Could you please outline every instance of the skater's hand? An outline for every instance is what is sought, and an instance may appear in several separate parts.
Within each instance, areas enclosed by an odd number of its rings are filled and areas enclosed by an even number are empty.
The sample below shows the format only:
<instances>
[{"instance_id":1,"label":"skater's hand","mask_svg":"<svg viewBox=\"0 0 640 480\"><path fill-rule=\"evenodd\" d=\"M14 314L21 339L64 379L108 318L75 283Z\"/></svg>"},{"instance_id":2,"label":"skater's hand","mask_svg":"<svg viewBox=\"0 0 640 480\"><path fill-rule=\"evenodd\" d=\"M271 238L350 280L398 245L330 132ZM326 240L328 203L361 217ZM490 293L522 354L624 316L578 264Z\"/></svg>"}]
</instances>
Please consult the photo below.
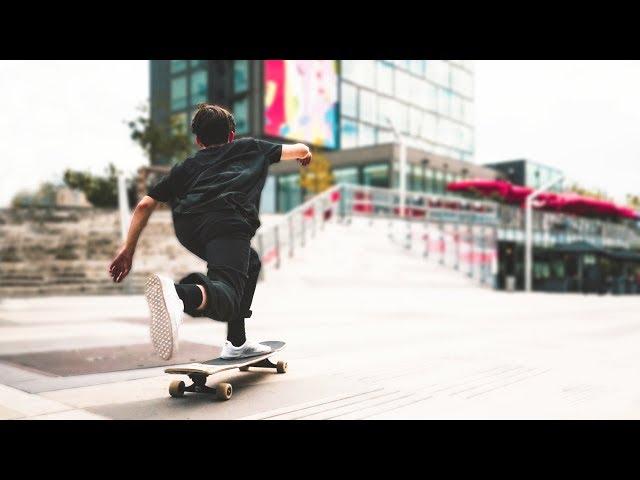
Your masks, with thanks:
<instances>
[{"instance_id":1,"label":"skater's hand","mask_svg":"<svg viewBox=\"0 0 640 480\"><path fill-rule=\"evenodd\" d=\"M133 252L125 246L122 246L109 266L109 273L115 283L119 283L127 276L131 269L133 256Z\"/></svg>"},{"instance_id":2,"label":"skater's hand","mask_svg":"<svg viewBox=\"0 0 640 480\"><path fill-rule=\"evenodd\" d=\"M298 163L302 166L304 167L308 165L312 160L312 155L311 151L308 151L307 155L304 157L298 159Z\"/></svg>"}]
</instances>

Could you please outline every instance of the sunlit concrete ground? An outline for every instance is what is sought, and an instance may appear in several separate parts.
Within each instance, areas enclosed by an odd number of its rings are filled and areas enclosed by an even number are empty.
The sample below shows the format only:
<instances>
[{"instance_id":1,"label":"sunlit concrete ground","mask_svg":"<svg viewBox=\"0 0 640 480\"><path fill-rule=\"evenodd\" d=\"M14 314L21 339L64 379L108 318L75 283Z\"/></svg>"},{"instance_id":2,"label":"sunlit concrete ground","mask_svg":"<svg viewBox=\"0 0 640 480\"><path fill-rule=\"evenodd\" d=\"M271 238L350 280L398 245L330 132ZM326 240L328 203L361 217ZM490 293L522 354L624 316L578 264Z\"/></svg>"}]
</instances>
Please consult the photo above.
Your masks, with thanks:
<instances>
[{"instance_id":1,"label":"sunlit concrete ground","mask_svg":"<svg viewBox=\"0 0 640 480\"><path fill-rule=\"evenodd\" d=\"M231 418L310 419L544 419L640 418L640 296L599 296L504 293L481 288L461 274L420 258L419 252L406 252L387 238L385 225L359 221L350 226L334 224L319 233L278 270L267 267L265 282L259 284L248 329L249 336L258 340L281 339L289 344L279 357L289 362L289 373L226 371L209 380L232 382L235 394L229 402L219 402L208 396L188 394L182 399L169 398L167 387L174 376L164 374L162 367L60 377L4 360L0 363L0 418L227 419ZM0 357L35 352L85 350L147 344L146 307L142 296L111 296L107 297L53 297L24 300L7 298L0 303ZM183 341L211 345L212 357L224 340L225 325L216 322L187 319L180 335Z\"/></svg>"}]
</instances>

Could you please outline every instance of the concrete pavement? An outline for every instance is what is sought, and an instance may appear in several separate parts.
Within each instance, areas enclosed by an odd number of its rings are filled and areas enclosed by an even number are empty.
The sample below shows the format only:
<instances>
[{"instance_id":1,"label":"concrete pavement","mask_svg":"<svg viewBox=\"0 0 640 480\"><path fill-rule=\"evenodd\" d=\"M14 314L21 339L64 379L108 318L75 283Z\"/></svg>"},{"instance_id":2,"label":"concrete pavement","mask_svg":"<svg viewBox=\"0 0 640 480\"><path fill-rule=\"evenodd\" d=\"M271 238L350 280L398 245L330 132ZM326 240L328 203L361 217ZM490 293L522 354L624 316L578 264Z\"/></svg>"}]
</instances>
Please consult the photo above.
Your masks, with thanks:
<instances>
[{"instance_id":1,"label":"concrete pavement","mask_svg":"<svg viewBox=\"0 0 640 480\"><path fill-rule=\"evenodd\" d=\"M191 419L423 419L440 418L509 419L640 418L640 388L637 381L640 361L640 296L600 296L506 293L481 288L462 275L421 258L419 251L404 251L386 237L386 223L356 221L350 226L330 224L278 270L268 268L254 299L254 317L247 321L249 337L260 339L283 339L289 344L279 357L289 361L289 373L227 371L220 374L213 381L229 381L235 387L232 400L220 403L207 396L186 394L182 399L169 398L167 388L174 376L163 374L164 363L149 354L146 305L142 296L60 297L3 300L0 304L0 418ZM205 319L186 319L181 334L185 362L189 356L215 356L224 338L225 325Z\"/></svg>"}]
</instances>

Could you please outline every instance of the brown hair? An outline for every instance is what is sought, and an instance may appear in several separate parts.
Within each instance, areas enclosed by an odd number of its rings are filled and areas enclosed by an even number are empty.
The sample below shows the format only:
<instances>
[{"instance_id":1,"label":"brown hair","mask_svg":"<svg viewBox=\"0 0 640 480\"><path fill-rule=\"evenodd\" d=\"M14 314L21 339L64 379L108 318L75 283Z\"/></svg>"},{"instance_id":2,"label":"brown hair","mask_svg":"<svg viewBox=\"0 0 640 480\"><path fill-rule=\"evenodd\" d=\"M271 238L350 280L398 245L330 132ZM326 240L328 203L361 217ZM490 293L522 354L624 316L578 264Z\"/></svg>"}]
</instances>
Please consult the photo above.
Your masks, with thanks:
<instances>
[{"instance_id":1,"label":"brown hair","mask_svg":"<svg viewBox=\"0 0 640 480\"><path fill-rule=\"evenodd\" d=\"M217 105L204 103L198 105L197 110L192 121L192 131L198 138L203 145L207 146L227 143L230 133L235 131L235 121L232 114L223 107Z\"/></svg>"}]
</instances>

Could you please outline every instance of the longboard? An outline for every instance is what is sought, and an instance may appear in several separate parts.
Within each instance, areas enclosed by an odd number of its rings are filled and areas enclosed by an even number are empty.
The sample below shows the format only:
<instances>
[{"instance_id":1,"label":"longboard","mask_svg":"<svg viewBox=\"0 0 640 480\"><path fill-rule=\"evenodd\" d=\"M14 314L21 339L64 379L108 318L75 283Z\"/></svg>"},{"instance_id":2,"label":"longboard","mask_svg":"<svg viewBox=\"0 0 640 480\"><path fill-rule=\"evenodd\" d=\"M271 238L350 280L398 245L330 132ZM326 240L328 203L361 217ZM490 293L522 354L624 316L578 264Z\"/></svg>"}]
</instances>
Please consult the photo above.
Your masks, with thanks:
<instances>
[{"instance_id":1,"label":"longboard","mask_svg":"<svg viewBox=\"0 0 640 480\"><path fill-rule=\"evenodd\" d=\"M187 386L180 380L173 380L169 387L169 392L172 397L182 397L185 392L215 394L218 399L227 400L231 398L233 390L232 385L228 383L219 383L214 387L207 387L206 382L208 376L227 370L238 368L242 371L248 371L250 367L255 367L275 369L277 373L287 373L287 362L281 361L274 363L268 358L285 348L286 343L281 341L267 341L260 344L271 347L271 352L257 356L239 359L223 359L219 357L202 363L196 363L180 366L166 368L165 373L173 374L188 375L193 383Z\"/></svg>"}]
</instances>

